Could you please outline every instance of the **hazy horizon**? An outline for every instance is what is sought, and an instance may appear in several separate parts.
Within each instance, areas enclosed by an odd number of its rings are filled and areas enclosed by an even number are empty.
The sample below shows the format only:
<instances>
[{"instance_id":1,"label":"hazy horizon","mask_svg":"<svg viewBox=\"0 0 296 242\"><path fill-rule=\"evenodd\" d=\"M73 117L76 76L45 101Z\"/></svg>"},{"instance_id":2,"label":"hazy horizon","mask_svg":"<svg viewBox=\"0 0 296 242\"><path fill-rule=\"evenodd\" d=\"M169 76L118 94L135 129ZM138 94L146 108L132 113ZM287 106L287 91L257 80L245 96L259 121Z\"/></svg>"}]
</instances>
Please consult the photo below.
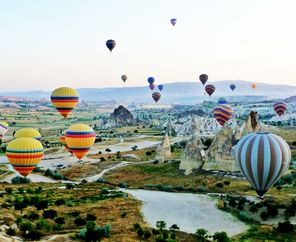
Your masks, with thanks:
<instances>
[{"instance_id":1,"label":"hazy horizon","mask_svg":"<svg viewBox=\"0 0 296 242\"><path fill-rule=\"evenodd\" d=\"M208 73L209 81L230 80L241 80L274 84L296 85L296 70L294 66L296 59L296 34L294 30L296 26L295 1L266 0L256 1L219 0L205 1L200 0L168 1L147 0L141 1L131 0L121 1L111 0L106 2L93 0L82 1L76 0L66 0L54 1L13 0L0 2L0 26L1 30L0 49L0 72L1 92L37 90L48 91L60 86L67 86L78 88L130 87L147 85L147 77L154 76L157 84L177 82L198 82L198 76L203 73ZM106 47L105 41L112 38L118 43L111 54ZM178 22L174 28L170 23L170 18L176 18ZM120 78L123 73L129 77L124 84Z\"/></svg>"}]
</instances>

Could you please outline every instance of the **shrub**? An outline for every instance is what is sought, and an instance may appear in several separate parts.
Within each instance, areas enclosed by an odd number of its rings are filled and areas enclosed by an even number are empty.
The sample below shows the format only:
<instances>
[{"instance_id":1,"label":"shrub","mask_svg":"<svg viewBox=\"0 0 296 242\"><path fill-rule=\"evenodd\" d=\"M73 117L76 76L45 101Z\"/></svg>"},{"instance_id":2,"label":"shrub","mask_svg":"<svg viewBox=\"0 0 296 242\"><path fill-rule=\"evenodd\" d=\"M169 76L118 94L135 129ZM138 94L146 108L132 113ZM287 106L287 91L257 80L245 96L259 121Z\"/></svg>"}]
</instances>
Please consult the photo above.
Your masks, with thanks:
<instances>
[{"instance_id":1,"label":"shrub","mask_svg":"<svg viewBox=\"0 0 296 242\"><path fill-rule=\"evenodd\" d=\"M74 212L70 212L69 215L75 217L77 217L81 214L77 211L72 211Z\"/></svg>"},{"instance_id":2,"label":"shrub","mask_svg":"<svg viewBox=\"0 0 296 242\"><path fill-rule=\"evenodd\" d=\"M43 218L48 219L46 218L54 219L57 215L57 211L53 210L54 209L50 209L48 210L44 210L43 214Z\"/></svg>"},{"instance_id":3,"label":"shrub","mask_svg":"<svg viewBox=\"0 0 296 242\"><path fill-rule=\"evenodd\" d=\"M223 181L224 185L230 185L230 181L224 181L224 183Z\"/></svg>"},{"instance_id":4,"label":"shrub","mask_svg":"<svg viewBox=\"0 0 296 242\"><path fill-rule=\"evenodd\" d=\"M36 203L35 204L36 209L37 207L37 210L42 210L48 208L48 201L46 200L42 200Z\"/></svg>"},{"instance_id":5,"label":"shrub","mask_svg":"<svg viewBox=\"0 0 296 242\"><path fill-rule=\"evenodd\" d=\"M144 240L145 240L149 239L151 236L152 235L150 231L146 230L146 232L145 230L143 236Z\"/></svg>"},{"instance_id":6,"label":"shrub","mask_svg":"<svg viewBox=\"0 0 296 242\"><path fill-rule=\"evenodd\" d=\"M173 188L178 191L183 191L184 190L184 186L183 185L179 185Z\"/></svg>"},{"instance_id":7,"label":"shrub","mask_svg":"<svg viewBox=\"0 0 296 242\"><path fill-rule=\"evenodd\" d=\"M70 183L67 183L66 185L66 189L70 190L74 188L74 184Z\"/></svg>"},{"instance_id":8,"label":"shrub","mask_svg":"<svg viewBox=\"0 0 296 242\"><path fill-rule=\"evenodd\" d=\"M101 193L102 195L109 194L109 189L107 188L102 188Z\"/></svg>"},{"instance_id":9,"label":"shrub","mask_svg":"<svg viewBox=\"0 0 296 242\"><path fill-rule=\"evenodd\" d=\"M278 210L276 206L268 206L267 210L268 208L268 211L267 212L269 216L274 217L276 217L278 214Z\"/></svg>"},{"instance_id":10,"label":"shrub","mask_svg":"<svg viewBox=\"0 0 296 242\"><path fill-rule=\"evenodd\" d=\"M78 226L82 226L86 224L86 220L80 217L77 217L74 221L74 223Z\"/></svg>"},{"instance_id":11,"label":"shrub","mask_svg":"<svg viewBox=\"0 0 296 242\"><path fill-rule=\"evenodd\" d=\"M60 206L60 205L64 205L65 204L65 200L63 199L59 199L55 201L55 205Z\"/></svg>"},{"instance_id":12,"label":"shrub","mask_svg":"<svg viewBox=\"0 0 296 242\"><path fill-rule=\"evenodd\" d=\"M28 219L34 220L39 219L39 214L35 212L32 212L28 215Z\"/></svg>"},{"instance_id":13,"label":"shrub","mask_svg":"<svg viewBox=\"0 0 296 242\"><path fill-rule=\"evenodd\" d=\"M24 232L25 233L29 232L33 230L33 225L32 223L27 221L28 222L22 222L19 226L20 231Z\"/></svg>"},{"instance_id":14,"label":"shrub","mask_svg":"<svg viewBox=\"0 0 296 242\"><path fill-rule=\"evenodd\" d=\"M146 151L145 155L147 156L151 156L152 155L151 151Z\"/></svg>"},{"instance_id":15,"label":"shrub","mask_svg":"<svg viewBox=\"0 0 296 242\"><path fill-rule=\"evenodd\" d=\"M206 240L209 236L208 231L206 229L200 228L202 229L197 229L195 233L195 236L198 241L206 241Z\"/></svg>"},{"instance_id":16,"label":"shrub","mask_svg":"<svg viewBox=\"0 0 296 242\"><path fill-rule=\"evenodd\" d=\"M224 187L223 183L218 183L217 182L216 187L220 188L223 188Z\"/></svg>"},{"instance_id":17,"label":"shrub","mask_svg":"<svg viewBox=\"0 0 296 242\"><path fill-rule=\"evenodd\" d=\"M127 189L128 188L128 184L126 182L122 182L117 185L121 188L123 188Z\"/></svg>"},{"instance_id":18,"label":"shrub","mask_svg":"<svg viewBox=\"0 0 296 242\"><path fill-rule=\"evenodd\" d=\"M293 224L290 223L290 221L285 221L283 222L279 222L277 227L277 231L281 233L290 233L294 231L294 227Z\"/></svg>"},{"instance_id":19,"label":"shrub","mask_svg":"<svg viewBox=\"0 0 296 242\"><path fill-rule=\"evenodd\" d=\"M139 238L142 238L144 234L144 230L143 232L142 228L141 228L137 230L137 234Z\"/></svg>"},{"instance_id":20,"label":"shrub","mask_svg":"<svg viewBox=\"0 0 296 242\"><path fill-rule=\"evenodd\" d=\"M100 183L106 183L106 180L103 178L98 178L97 182Z\"/></svg>"},{"instance_id":21,"label":"shrub","mask_svg":"<svg viewBox=\"0 0 296 242\"><path fill-rule=\"evenodd\" d=\"M39 241L41 239L42 235L43 234L39 231L37 230L33 230L29 232L26 236L28 238L35 241Z\"/></svg>"},{"instance_id":22,"label":"shrub","mask_svg":"<svg viewBox=\"0 0 296 242\"><path fill-rule=\"evenodd\" d=\"M238 213L238 218L243 221L248 222L249 222L253 219L250 218L251 214L249 212L241 211Z\"/></svg>"},{"instance_id":23,"label":"shrub","mask_svg":"<svg viewBox=\"0 0 296 242\"><path fill-rule=\"evenodd\" d=\"M214 241L223 242L230 242L230 240L226 232L222 231L223 232L216 232L212 237Z\"/></svg>"},{"instance_id":24,"label":"shrub","mask_svg":"<svg viewBox=\"0 0 296 242\"><path fill-rule=\"evenodd\" d=\"M6 188L5 189L6 193L8 194L12 194L13 191L12 188L8 187Z\"/></svg>"},{"instance_id":25,"label":"shrub","mask_svg":"<svg viewBox=\"0 0 296 242\"><path fill-rule=\"evenodd\" d=\"M261 219L265 221L266 220L268 219L268 214L265 212L261 212L260 217Z\"/></svg>"},{"instance_id":26,"label":"shrub","mask_svg":"<svg viewBox=\"0 0 296 242\"><path fill-rule=\"evenodd\" d=\"M40 218L36 224L36 229L39 230L43 230L50 231L51 229L51 227L46 219Z\"/></svg>"},{"instance_id":27,"label":"shrub","mask_svg":"<svg viewBox=\"0 0 296 242\"><path fill-rule=\"evenodd\" d=\"M137 223L136 222L133 226L133 230L136 231L139 229L141 229L141 225Z\"/></svg>"},{"instance_id":28,"label":"shrub","mask_svg":"<svg viewBox=\"0 0 296 242\"><path fill-rule=\"evenodd\" d=\"M86 221L94 221L98 218L94 215L92 214L87 214Z\"/></svg>"},{"instance_id":29,"label":"shrub","mask_svg":"<svg viewBox=\"0 0 296 242\"><path fill-rule=\"evenodd\" d=\"M249 209L250 212L254 213L258 211L258 208L255 206L251 206Z\"/></svg>"},{"instance_id":30,"label":"shrub","mask_svg":"<svg viewBox=\"0 0 296 242\"><path fill-rule=\"evenodd\" d=\"M206 188L204 186L200 186L197 188L197 192L202 193L206 192Z\"/></svg>"},{"instance_id":31,"label":"shrub","mask_svg":"<svg viewBox=\"0 0 296 242\"><path fill-rule=\"evenodd\" d=\"M31 180L29 178L17 176L15 177L11 180L12 184L26 184L31 183Z\"/></svg>"},{"instance_id":32,"label":"shrub","mask_svg":"<svg viewBox=\"0 0 296 242\"><path fill-rule=\"evenodd\" d=\"M64 217L59 217L55 218L54 222L55 220L55 223L60 224L65 224L65 220Z\"/></svg>"},{"instance_id":33,"label":"shrub","mask_svg":"<svg viewBox=\"0 0 296 242\"><path fill-rule=\"evenodd\" d=\"M6 234L10 236L15 236L16 234L16 230L10 227L6 230Z\"/></svg>"}]
</instances>

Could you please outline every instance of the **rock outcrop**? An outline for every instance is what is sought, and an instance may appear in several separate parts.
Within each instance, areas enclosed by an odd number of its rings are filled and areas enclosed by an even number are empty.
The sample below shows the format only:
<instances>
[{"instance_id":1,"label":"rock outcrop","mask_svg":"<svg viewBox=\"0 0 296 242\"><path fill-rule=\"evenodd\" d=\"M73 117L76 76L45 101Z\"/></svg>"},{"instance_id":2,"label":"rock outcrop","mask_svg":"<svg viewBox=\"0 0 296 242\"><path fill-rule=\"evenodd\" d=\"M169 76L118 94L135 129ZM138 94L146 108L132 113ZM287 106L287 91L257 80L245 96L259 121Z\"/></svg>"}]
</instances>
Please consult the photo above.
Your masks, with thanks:
<instances>
[{"instance_id":1,"label":"rock outcrop","mask_svg":"<svg viewBox=\"0 0 296 242\"><path fill-rule=\"evenodd\" d=\"M156 160L160 161L158 162L163 162L171 158L171 153L170 140L168 134L166 133L163 138L162 142L158 145L157 150Z\"/></svg>"},{"instance_id":2,"label":"rock outcrop","mask_svg":"<svg viewBox=\"0 0 296 242\"><path fill-rule=\"evenodd\" d=\"M249 115L246 119L245 123L243 124L242 135L243 136L250 133L255 132L261 132L263 130L263 126L262 125L259 121L258 117L258 113L255 111L251 111Z\"/></svg>"},{"instance_id":3,"label":"rock outcrop","mask_svg":"<svg viewBox=\"0 0 296 242\"><path fill-rule=\"evenodd\" d=\"M232 131L230 127L225 126L216 134L208 150L207 154L208 162L217 162L227 160L233 160L233 158L231 154L231 150L233 146L233 136Z\"/></svg>"},{"instance_id":4,"label":"rock outcrop","mask_svg":"<svg viewBox=\"0 0 296 242\"><path fill-rule=\"evenodd\" d=\"M123 106L121 105L117 108L113 110L115 111L111 114L111 118L115 121L116 125L120 126L124 126L131 125L134 123L134 118L130 111Z\"/></svg>"},{"instance_id":5,"label":"rock outcrop","mask_svg":"<svg viewBox=\"0 0 296 242\"><path fill-rule=\"evenodd\" d=\"M205 151L204 151L201 139L196 135L193 135L186 145L182 155L181 162L179 168L181 170L185 170L184 174L187 175L191 174L193 169L201 169L203 166L205 162Z\"/></svg>"}]
</instances>

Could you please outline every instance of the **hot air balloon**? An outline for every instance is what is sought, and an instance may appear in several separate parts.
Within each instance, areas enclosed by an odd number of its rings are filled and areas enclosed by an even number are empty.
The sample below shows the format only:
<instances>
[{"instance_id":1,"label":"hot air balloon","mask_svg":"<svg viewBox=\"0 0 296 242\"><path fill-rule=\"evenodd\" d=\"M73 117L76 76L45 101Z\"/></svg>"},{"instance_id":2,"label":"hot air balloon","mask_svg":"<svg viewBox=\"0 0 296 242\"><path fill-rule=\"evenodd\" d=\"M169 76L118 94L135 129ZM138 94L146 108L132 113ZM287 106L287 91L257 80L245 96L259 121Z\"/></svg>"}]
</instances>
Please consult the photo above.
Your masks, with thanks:
<instances>
[{"instance_id":1,"label":"hot air balloon","mask_svg":"<svg viewBox=\"0 0 296 242\"><path fill-rule=\"evenodd\" d=\"M206 83L208 79L208 75L206 74L201 74L199 77L200 80L203 85L205 85L205 83Z\"/></svg>"},{"instance_id":2,"label":"hot air balloon","mask_svg":"<svg viewBox=\"0 0 296 242\"><path fill-rule=\"evenodd\" d=\"M0 140L8 130L9 126L9 124L5 122L0 122Z\"/></svg>"},{"instance_id":3,"label":"hot air balloon","mask_svg":"<svg viewBox=\"0 0 296 242\"><path fill-rule=\"evenodd\" d=\"M154 90L155 86L156 85L152 83L152 84L149 85L149 88L152 90Z\"/></svg>"},{"instance_id":4,"label":"hot air balloon","mask_svg":"<svg viewBox=\"0 0 296 242\"><path fill-rule=\"evenodd\" d=\"M59 138L59 139L61 143L65 148L65 149L71 153L72 155L72 152L68 145L67 146L65 135L66 131L63 131Z\"/></svg>"},{"instance_id":5,"label":"hot air balloon","mask_svg":"<svg viewBox=\"0 0 296 242\"><path fill-rule=\"evenodd\" d=\"M163 85L162 84L158 85L159 92L160 91L164 90L163 89Z\"/></svg>"},{"instance_id":6,"label":"hot air balloon","mask_svg":"<svg viewBox=\"0 0 296 242\"><path fill-rule=\"evenodd\" d=\"M154 92L152 95L152 97L156 103L158 102L161 97L161 94L158 92Z\"/></svg>"},{"instance_id":7,"label":"hot air balloon","mask_svg":"<svg viewBox=\"0 0 296 242\"><path fill-rule=\"evenodd\" d=\"M226 104L220 104L216 106L213 111L213 116L218 122L221 126L224 126L225 123L232 118L233 111L232 107Z\"/></svg>"},{"instance_id":8,"label":"hot air balloon","mask_svg":"<svg viewBox=\"0 0 296 242\"><path fill-rule=\"evenodd\" d=\"M18 130L17 130L14 135L14 138L21 138L25 137L29 138L33 138L40 141L41 139L41 135L39 131L35 129L31 128L22 128Z\"/></svg>"},{"instance_id":9,"label":"hot air balloon","mask_svg":"<svg viewBox=\"0 0 296 242\"><path fill-rule=\"evenodd\" d=\"M222 97L221 96L218 100L218 104L226 104L227 102L226 98Z\"/></svg>"},{"instance_id":10,"label":"hot air balloon","mask_svg":"<svg viewBox=\"0 0 296 242\"><path fill-rule=\"evenodd\" d=\"M254 83L251 85L252 89L256 89L256 86L258 86Z\"/></svg>"},{"instance_id":11,"label":"hot air balloon","mask_svg":"<svg viewBox=\"0 0 296 242\"><path fill-rule=\"evenodd\" d=\"M288 168L291 160L291 152L289 146L284 139L279 136L270 133L266 133L252 133L245 136L238 142L235 155L235 159L240 169L246 178L251 184L256 191L259 197L263 199L263 196L269 189L285 172Z\"/></svg>"},{"instance_id":12,"label":"hot air balloon","mask_svg":"<svg viewBox=\"0 0 296 242\"><path fill-rule=\"evenodd\" d=\"M115 47L116 46L116 42L114 40L110 39L106 41L106 45L109 50L110 50L111 53L112 51Z\"/></svg>"},{"instance_id":13,"label":"hot air balloon","mask_svg":"<svg viewBox=\"0 0 296 242\"><path fill-rule=\"evenodd\" d=\"M287 108L287 104L284 102L277 102L273 105L274 111L278 114L276 115L281 116L286 112Z\"/></svg>"},{"instance_id":14,"label":"hot air balloon","mask_svg":"<svg viewBox=\"0 0 296 242\"><path fill-rule=\"evenodd\" d=\"M96 135L93 129L87 125L83 124L75 124L69 127L66 131L65 138L66 136L66 143L69 147L74 155L79 159L82 159L88 152L94 143Z\"/></svg>"},{"instance_id":15,"label":"hot air balloon","mask_svg":"<svg viewBox=\"0 0 296 242\"><path fill-rule=\"evenodd\" d=\"M177 20L178 19L172 18L170 21L173 26L176 24Z\"/></svg>"},{"instance_id":16,"label":"hot air balloon","mask_svg":"<svg viewBox=\"0 0 296 242\"><path fill-rule=\"evenodd\" d=\"M215 91L215 86L211 84L209 84L205 86L205 90L210 97Z\"/></svg>"},{"instance_id":17,"label":"hot air balloon","mask_svg":"<svg viewBox=\"0 0 296 242\"><path fill-rule=\"evenodd\" d=\"M127 75L122 75L121 78L123 81L124 82L126 82L127 78Z\"/></svg>"},{"instance_id":18,"label":"hot air balloon","mask_svg":"<svg viewBox=\"0 0 296 242\"><path fill-rule=\"evenodd\" d=\"M6 155L9 161L16 171L18 171L21 175L26 176L30 174L35 168L41 160L43 156L43 147L41 143L37 140L32 138L28 138L24 137L26 138L18 138L8 143L6 150Z\"/></svg>"},{"instance_id":19,"label":"hot air balloon","mask_svg":"<svg viewBox=\"0 0 296 242\"><path fill-rule=\"evenodd\" d=\"M149 77L147 80L150 85L154 83L155 81L154 77Z\"/></svg>"},{"instance_id":20,"label":"hot air balloon","mask_svg":"<svg viewBox=\"0 0 296 242\"><path fill-rule=\"evenodd\" d=\"M79 100L79 96L78 92L74 89L67 87L61 87L54 90L51 95L51 101L53 105L59 112L64 118L67 118L72 111L76 106L77 105Z\"/></svg>"},{"instance_id":21,"label":"hot air balloon","mask_svg":"<svg viewBox=\"0 0 296 242\"><path fill-rule=\"evenodd\" d=\"M230 87L230 88L233 92L236 88L236 85L235 84L231 84Z\"/></svg>"}]
</instances>

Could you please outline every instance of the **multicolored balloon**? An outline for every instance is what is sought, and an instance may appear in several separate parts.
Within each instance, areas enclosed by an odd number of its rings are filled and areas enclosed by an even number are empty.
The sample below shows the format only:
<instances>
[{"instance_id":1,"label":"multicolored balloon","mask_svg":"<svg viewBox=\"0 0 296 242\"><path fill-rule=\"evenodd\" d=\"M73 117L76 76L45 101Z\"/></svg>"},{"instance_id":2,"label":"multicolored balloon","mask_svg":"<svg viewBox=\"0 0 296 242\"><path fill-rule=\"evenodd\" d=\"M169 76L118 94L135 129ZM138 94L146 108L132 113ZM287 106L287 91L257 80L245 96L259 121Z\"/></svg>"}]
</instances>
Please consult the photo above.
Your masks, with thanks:
<instances>
[{"instance_id":1,"label":"multicolored balloon","mask_svg":"<svg viewBox=\"0 0 296 242\"><path fill-rule=\"evenodd\" d=\"M176 22L177 24L177 19L173 18L170 20L170 21L173 26L175 26Z\"/></svg>"},{"instance_id":2,"label":"multicolored balloon","mask_svg":"<svg viewBox=\"0 0 296 242\"><path fill-rule=\"evenodd\" d=\"M279 136L270 133L266 133L252 133L245 136L238 142L235 155L235 159L241 171L256 191L259 197L263 199L263 196L269 189L285 172L288 168L291 160L291 151L286 141Z\"/></svg>"},{"instance_id":3,"label":"multicolored balloon","mask_svg":"<svg viewBox=\"0 0 296 242\"><path fill-rule=\"evenodd\" d=\"M17 138L22 138L26 137L29 138L33 138L39 141L41 140L41 135L39 131L35 129L31 128L22 128L18 130L17 130L14 135L15 140Z\"/></svg>"},{"instance_id":4,"label":"multicolored balloon","mask_svg":"<svg viewBox=\"0 0 296 242\"><path fill-rule=\"evenodd\" d=\"M158 92L154 92L152 95L152 97L156 103L160 100L161 96L162 95Z\"/></svg>"},{"instance_id":5,"label":"multicolored balloon","mask_svg":"<svg viewBox=\"0 0 296 242\"><path fill-rule=\"evenodd\" d=\"M122 75L121 78L123 81L124 82L126 82L127 78L127 75Z\"/></svg>"},{"instance_id":6,"label":"multicolored balloon","mask_svg":"<svg viewBox=\"0 0 296 242\"><path fill-rule=\"evenodd\" d=\"M220 104L216 106L213 111L213 116L221 126L224 126L225 123L232 118L233 112L233 111L232 107L226 104Z\"/></svg>"},{"instance_id":7,"label":"multicolored balloon","mask_svg":"<svg viewBox=\"0 0 296 242\"><path fill-rule=\"evenodd\" d=\"M152 90L156 89L155 88L155 83L154 85L153 83L149 85L149 88Z\"/></svg>"},{"instance_id":8,"label":"multicolored balloon","mask_svg":"<svg viewBox=\"0 0 296 242\"><path fill-rule=\"evenodd\" d=\"M208 95L211 96L215 91L215 86L211 84L209 84L205 86L205 90Z\"/></svg>"},{"instance_id":9,"label":"multicolored balloon","mask_svg":"<svg viewBox=\"0 0 296 242\"><path fill-rule=\"evenodd\" d=\"M24 176L28 176L35 168L38 165L41 160L43 156L43 149L44 151L42 144L38 140L31 138L18 138L8 143L6 150L6 155L9 161L16 171L20 173L20 174Z\"/></svg>"},{"instance_id":10,"label":"multicolored balloon","mask_svg":"<svg viewBox=\"0 0 296 242\"><path fill-rule=\"evenodd\" d=\"M0 139L3 137L8 130L9 128L9 124L5 122L0 122Z\"/></svg>"},{"instance_id":11,"label":"multicolored balloon","mask_svg":"<svg viewBox=\"0 0 296 242\"><path fill-rule=\"evenodd\" d=\"M106 41L106 45L109 50L110 50L111 53L112 51L115 47L116 46L116 42L114 40L110 39Z\"/></svg>"},{"instance_id":12,"label":"multicolored balloon","mask_svg":"<svg viewBox=\"0 0 296 242\"><path fill-rule=\"evenodd\" d=\"M164 90L163 89L163 85L162 84L158 85L159 92L160 91Z\"/></svg>"},{"instance_id":13,"label":"multicolored balloon","mask_svg":"<svg viewBox=\"0 0 296 242\"><path fill-rule=\"evenodd\" d=\"M67 118L74 108L75 108L79 101L79 95L77 91L75 89L67 87L61 87L54 90L51 95L51 101L53 105L59 112L64 118Z\"/></svg>"},{"instance_id":14,"label":"multicolored balloon","mask_svg":"<svg viewBox=\"0 0 296 242\"><path fill-rule=\"evenodd\" d=\"M276 115L281 116L286 112L287 108L287 104L284 102L277 102L273 105L274 111L278 114Z\"/></svg>"},{"instance_id":15,"label":"multicolored balloon","mask_svg":"<svg viewBox=\"0 0 296 242\"><path fill-rule=\"evenodd\" d=\"M72 154L72 152L68 145L67 146L65 135L66 131L63 131L59 138L59 139L61 143L65 148L66 150Z\"/></svg>"},{"instance_id":16,"label":"multicolored balloon","mask_svg":"<svg viewBox=\"0 0 296 242\"><path fill-rule=\"evenodd\" d=\"M154 83L155 81L154 77L148 77L148 79L147 80L150 85Z\"/></svg>"},{"instance_id":17,"label":"multicolored balloon","mask_svg":"<svg viewBox=\"0 0 296 242\"><path fill-rule=\"evenodd\" d=\"M230 87L230 88L233 92L236 88L236 85L235 84L231 84Z\"/></svg>"},{"instance_id":18,"label":"multicolored balloon","mask_svg":"<svg viewBox=\"0 0 296 242\"><path fill-rule=\"evenodd\" d=\"M206 74L201 74L199 77L200 80L204 87L205 84L208 80L208 75Z\"/></svg>"},{"instance_id":19,"label":"multicolored balloon","mask_svg":"<svg viewBox=\"0 0 296 242\"><path fill-rule=\"evenodd\" d=\"M96 135L94 131L90 126L83 124L75 124L69 127L66 131L65 137L66 143L69 147L74 155L79 159L82 159L88 152L94 143Z\"/></svg>"}]
</instances>

